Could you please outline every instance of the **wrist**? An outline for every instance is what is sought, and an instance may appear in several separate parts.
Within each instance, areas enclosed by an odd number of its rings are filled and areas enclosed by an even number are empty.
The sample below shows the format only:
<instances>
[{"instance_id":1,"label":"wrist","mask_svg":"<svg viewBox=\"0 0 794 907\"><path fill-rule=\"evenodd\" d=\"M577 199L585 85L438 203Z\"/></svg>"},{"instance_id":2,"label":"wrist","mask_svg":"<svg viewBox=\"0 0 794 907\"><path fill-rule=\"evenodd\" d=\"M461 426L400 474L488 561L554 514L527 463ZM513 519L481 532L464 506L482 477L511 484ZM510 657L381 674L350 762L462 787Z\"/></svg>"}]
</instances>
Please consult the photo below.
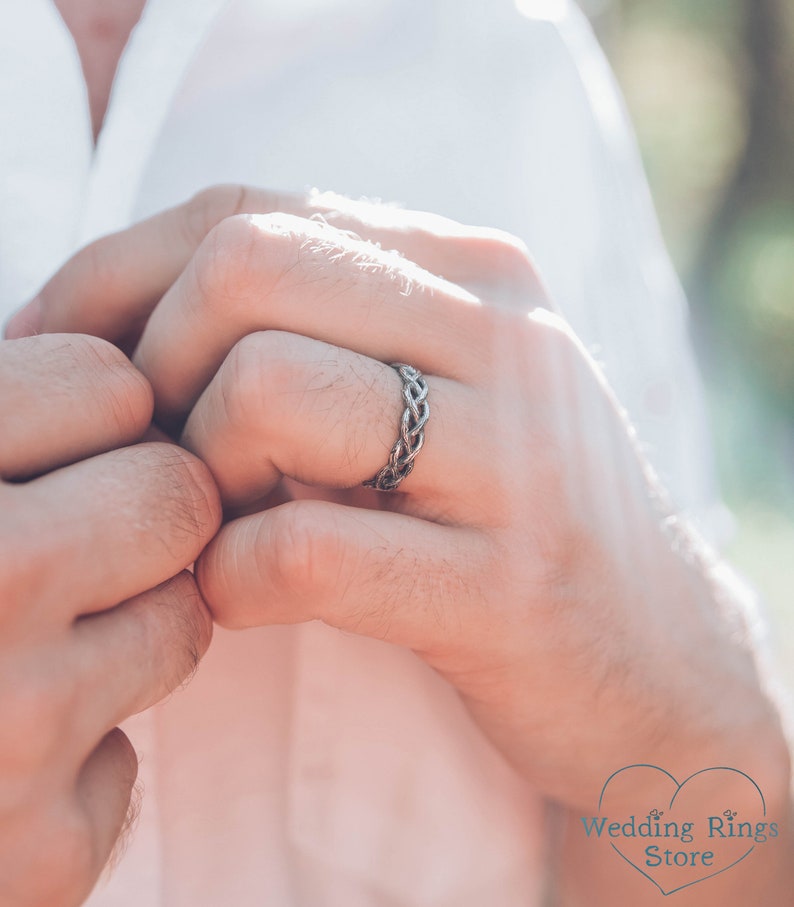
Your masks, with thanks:
<instances>
[{"instance_id":1,"label":"wrist","mask_svg":"<svg viewBox=\"0 0 794 907\"><path fill-rule=\"evenodd\" d=\"M758 782L772 804L787 804L790 790L790 753L772 680L758 632L759 623L754 595L717 556L679 524L670 524L637 547L645 554L645 564L635 565L634 578L623 586L636 596L626 607L630 625L627 642L634 638L633 652L624 669L627 682L612 693L614 706L611 741L602 753L603 783L610 774L629 764L652 764L669 771L679 782L704 769L722 765L745 773Z\"/></svg>"}]
</instances>

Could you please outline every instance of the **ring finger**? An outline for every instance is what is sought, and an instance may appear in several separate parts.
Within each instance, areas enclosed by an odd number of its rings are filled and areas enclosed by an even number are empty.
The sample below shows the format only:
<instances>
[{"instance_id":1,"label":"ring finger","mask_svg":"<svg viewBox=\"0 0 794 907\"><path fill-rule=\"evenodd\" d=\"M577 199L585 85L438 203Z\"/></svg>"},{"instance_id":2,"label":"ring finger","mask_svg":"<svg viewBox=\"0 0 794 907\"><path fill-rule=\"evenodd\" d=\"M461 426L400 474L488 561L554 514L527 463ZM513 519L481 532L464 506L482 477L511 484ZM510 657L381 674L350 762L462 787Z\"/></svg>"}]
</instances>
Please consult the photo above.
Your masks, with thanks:
<instances>
[{"instance_id":1,"label":"ring finger","mask_svg":"<svg viewBox=\"0 0 794 907\"><path fill-rule=\"evenodd\" d=\"M455 378L477 378L477 372L486 370L489 336L497 322L496 317L468 292L427 272L412 263L326 225L286 215L273 215L262 218L234 218L223 222L208 239L152 315L133 359L154 386L158 419L170 424L187 414L234 344L249 333L265 330L287 331L345 347L384 362L405 361L423 371Z\"/></svg>"},{"instance_id":2,"label":"ring finger","mask_svg":"<svg viewBox=\"0 0 794 907\"><path fill-rule=\"evenodd\" d=\"M294 334L270 331L251 334L237 344L198 402L186 424L182 442L211 468L226 506L239 507L268 493L284 475L308 485L348 489L372 478L385 463L396 440L404 408L401 379L395 369L360 354ZM428 376L431 414L426 426L427 441L415 461L415 468L400 487L409 500L396 505L442 522L476 523L471 510L486 491L480 477L488 474L492 453L487 444L471 445L470 436L488 438L486 408L480 402L481 392L446 378Z\"/></svg>"}]
</instances>

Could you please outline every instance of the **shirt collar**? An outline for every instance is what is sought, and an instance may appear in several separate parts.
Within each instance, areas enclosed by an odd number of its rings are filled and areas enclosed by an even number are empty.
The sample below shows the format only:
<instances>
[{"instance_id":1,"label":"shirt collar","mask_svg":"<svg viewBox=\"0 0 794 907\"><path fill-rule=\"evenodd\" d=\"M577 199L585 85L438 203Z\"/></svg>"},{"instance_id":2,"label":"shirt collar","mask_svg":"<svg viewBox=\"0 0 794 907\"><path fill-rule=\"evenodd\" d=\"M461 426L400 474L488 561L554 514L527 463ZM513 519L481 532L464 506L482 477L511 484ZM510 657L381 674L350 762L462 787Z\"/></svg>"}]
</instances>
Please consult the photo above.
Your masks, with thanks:
<instances>
[{"instance_id":1,"label":"shirt collar","mask_svg":"<svg viewBox=\"0 0 794 907\"><path fill-rule=\"evenodd\" d=\"M96 149L79 237L82 244L98 236L127 226L131 218L139 186L152 149L187 69L215 19L229 0L149 0L121 58L111 94L107 113Z\"/></svg>"}]
</instances>

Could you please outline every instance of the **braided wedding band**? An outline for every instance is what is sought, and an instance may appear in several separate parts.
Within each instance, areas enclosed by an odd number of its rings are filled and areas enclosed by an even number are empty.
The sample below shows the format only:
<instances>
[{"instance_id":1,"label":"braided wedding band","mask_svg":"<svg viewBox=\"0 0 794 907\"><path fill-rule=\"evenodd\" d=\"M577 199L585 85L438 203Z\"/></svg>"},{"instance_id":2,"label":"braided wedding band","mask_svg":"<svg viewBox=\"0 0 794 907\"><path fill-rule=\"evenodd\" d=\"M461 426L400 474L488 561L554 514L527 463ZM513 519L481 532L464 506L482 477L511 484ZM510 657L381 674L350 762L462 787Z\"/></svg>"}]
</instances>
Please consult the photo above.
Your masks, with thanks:
<instances>
[{"instance_id":1,"label":"braided wedding band","mask_svg":"<svg viewBox=\"0 0 794 907\"><path fill-rule=\"evenodd\" d=\"M401 363L395 363L391 365L399 374L403 383L402 396L405 406L400 425L400 434L391 451L388 463L371 479L362 484L381 491L394 491L412 471L415 459L424 444L424 428L429 418L430 408L427 401L428 385L421 373L411 366Z\"/></svg>"}]
</instances>

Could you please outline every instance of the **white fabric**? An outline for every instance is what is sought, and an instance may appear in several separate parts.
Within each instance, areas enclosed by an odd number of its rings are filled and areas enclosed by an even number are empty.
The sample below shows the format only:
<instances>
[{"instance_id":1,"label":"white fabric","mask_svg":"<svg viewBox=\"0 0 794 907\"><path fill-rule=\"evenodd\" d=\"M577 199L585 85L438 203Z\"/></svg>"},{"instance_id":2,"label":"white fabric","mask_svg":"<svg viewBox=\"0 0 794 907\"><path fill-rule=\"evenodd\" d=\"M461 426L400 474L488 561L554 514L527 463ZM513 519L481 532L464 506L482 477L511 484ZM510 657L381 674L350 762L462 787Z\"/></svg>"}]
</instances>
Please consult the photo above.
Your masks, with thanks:
<instances>
[{"instance_id":1,"label":"white fabric","mask_svg":"<svg viewBox=\"0 0 794 907\"><path fill-rule=\"evenodd\" d=\"M565 0L521 2L522 14L507 0L151 0L123 56L97 150L92 150L86 94L73 42L48 0L0 0L0 316L10 314L82 243L179 201L213 182L236 181L295 191L312 186L371 196L511 230L527 241L560 307L598 359L630 412L649 455L681 506L707 523L712 495L700 401L687 342L685 307L659 238L630 133L609 72L581 14ZM451 690L407 652L314 625L233 634L220 631L192 686L128 724L140 752L146 795L137 835L115 874L90 898L91 907L249 907L528 906L537 903L542 880L543 838L540 802L480 737Z\"/></svg>"}]
</instances>

